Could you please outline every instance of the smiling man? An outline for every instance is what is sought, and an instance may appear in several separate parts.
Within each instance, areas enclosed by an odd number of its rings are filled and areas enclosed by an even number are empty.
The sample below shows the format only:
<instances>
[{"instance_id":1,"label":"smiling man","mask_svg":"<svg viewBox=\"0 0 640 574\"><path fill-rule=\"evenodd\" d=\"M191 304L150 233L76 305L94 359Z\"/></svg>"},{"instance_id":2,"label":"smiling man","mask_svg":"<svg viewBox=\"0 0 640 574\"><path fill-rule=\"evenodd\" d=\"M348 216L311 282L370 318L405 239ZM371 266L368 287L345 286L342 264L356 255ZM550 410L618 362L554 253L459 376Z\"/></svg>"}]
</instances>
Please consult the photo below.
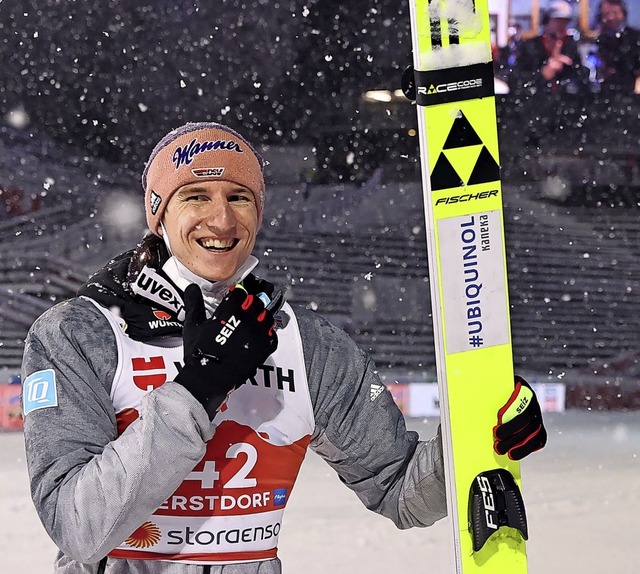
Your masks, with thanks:
<instances>
[{"instance_id":1,"label":"smiling man","mask_svg":"<svg viewBox=\"0 0 640 574\"><path fill-rule=\"evenodd\" d=\"M627 6L624 0L602 0L598 6L599 33L597 37L598 56L600 61L598 70L601 89L604 93L640 94L640 30L627 25L628 11Z\"/></svg>"},{"instance_id":2,"label":"smiling man","mask_svg":"<svg viewBox=\"0 0 640 574\"><path fill-rule=\"evenodd\" d=\"M280 574L277 546L284 511L308 446L325 459L368 508L391 519L400 528L430 525L447 514L440 436L424 442L405 428L403 417L381 382L371 359L343 332L313 312L284 304L282 293L252 273L258 262L252 254L263 213L265 194L262 159L243 137L219 123L189 123L165 136L154 149L142 176L149 233L137 247L118 256L80 288L78 297L53 307L34 323L27 338L23 367L23 406L27 459L34 503L44 525L59 549L54 570L55 574ZM519 459L544 445L546 435L536 399L522 379L498 415L494 442L497 453ZM523 413L507 423L504 409L528 399Z\"/></svg>"}]
</instances>

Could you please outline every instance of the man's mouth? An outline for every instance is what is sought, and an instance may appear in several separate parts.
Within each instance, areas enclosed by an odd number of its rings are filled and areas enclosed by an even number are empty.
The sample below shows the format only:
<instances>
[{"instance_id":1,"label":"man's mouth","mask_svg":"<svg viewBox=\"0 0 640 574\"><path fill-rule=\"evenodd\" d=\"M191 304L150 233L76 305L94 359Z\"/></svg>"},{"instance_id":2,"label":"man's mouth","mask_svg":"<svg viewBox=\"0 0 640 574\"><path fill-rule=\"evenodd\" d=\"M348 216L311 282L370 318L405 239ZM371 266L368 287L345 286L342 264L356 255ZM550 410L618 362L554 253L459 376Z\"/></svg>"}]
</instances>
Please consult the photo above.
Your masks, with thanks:
<instances>
[{"instance_id":1,"label":"man's mouth","mask_svg":"<svg viewBox=\"0 0 640 574\"><path fill-rule=\"evenodd\" d=\"M224 252L229 251L235 247L239 241L238 239L231 239L225 240L219 239L207 238L198 240L198 242L201 246L210 251L220 252Z\"/></svg>"}]
</instances>

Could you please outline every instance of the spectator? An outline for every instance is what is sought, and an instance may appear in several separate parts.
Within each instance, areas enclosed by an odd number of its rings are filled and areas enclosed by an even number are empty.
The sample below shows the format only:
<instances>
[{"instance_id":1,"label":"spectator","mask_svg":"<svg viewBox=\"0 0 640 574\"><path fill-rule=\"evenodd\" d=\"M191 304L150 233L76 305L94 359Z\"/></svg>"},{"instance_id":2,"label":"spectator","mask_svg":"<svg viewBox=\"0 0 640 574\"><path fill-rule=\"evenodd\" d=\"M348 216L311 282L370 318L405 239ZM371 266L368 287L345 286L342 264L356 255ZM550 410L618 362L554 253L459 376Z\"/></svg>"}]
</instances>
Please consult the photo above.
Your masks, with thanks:
<instances>
[{"instance_id":1,"label":"spectator","mask_svg":"<svg viewBox=\"0 0 640 574\"><path fill-rule=\"evenodd\" d=\"M584 92L589 82L589 70L582 65L576 41L568 33L568 26L573 17L572 6L563 0L553 0L542 18L543 28L542 34L521 42L517 46L510 79L510 90L515 93L532 93L577 94Z\"/></svg>"},{"instance_id":2,"label":"spectator","mask_svg":"<svg viewBox=\"0 0 640 574\"><path fill-rule=\"evenodd\" d=\"M498 49L498 54L493 54L495 74L497 80L506 83L506 89L504 93L509 93L509 75L515 64L518 47L522 40L522 32L520 24L514 23L508 27L508 39L506 44Z\"/></svg>"},{"instance_id":3,"label":"spectator","mask_svg":"<svg viewBox=\"0 0 640 574\"><path fill-rule=\"evenodd\" d=\"M507 44L501 48L500 58L505 67L511 68L515 65L517 53L520 45L523 41L522 36L522 29L520 23L512 23L508 29L508 37Z\"/></svg>"},{"instance_id":4,"label":"spectator","mask_svg":"<svg viewBox=\"0 0 640 574\"><path fill-rule=\"evenodd\" d=\"M628 11L624 0L602 0L598 7L597 16L599 28L599 33L597 38L598 76L602 91L606 93L640 94L640 31L627 25Z\"/></svg>"}]
</instances>

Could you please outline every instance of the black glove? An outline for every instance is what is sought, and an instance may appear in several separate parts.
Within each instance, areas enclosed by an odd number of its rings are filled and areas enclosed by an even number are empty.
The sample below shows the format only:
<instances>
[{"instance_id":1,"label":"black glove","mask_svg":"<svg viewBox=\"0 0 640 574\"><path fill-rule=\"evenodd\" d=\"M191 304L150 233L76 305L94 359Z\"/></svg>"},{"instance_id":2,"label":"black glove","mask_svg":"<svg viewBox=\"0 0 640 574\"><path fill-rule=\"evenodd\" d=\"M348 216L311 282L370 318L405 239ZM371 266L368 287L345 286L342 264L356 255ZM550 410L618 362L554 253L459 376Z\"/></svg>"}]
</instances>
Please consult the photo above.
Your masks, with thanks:
<instances>
[{"instance_id":1,"label":"black glove","mask_svg":"<svg viewBox=\"0 0 640 574\"><path fill-rule=\"evenodd\" d=\"M501 455L507 454L510 459L519 460L535 451L544 447L547 440L547 433L543 423L541 409L536 396L532 388L523 378L515 376L515 388L508 401L498 412L498 423L494 428L494 450Z\"/></svg>"},{"instance_id":2,"label":"black glove","mask_svg":"<svg viewBox=\"0 0 640 574\"><path fill-rule=\"evenodd\" d=\"M187 388L204 407L212 419L230 392L245 383L277 348L277 337L275 333L273 315L259 298L241 286L233 287L219 304L211 319L207 319L201 290L196 284L190 284L184 292L185 318L183 329L184 355L185 365L174 380Z\"/></svg>"},{"instance_id":3,"label":"black glove","mask_svg":"<svg viewBox=\"0 0 640 574\"><path fill-rule=\"evenodd\" d=\"M242 285L247 291L249 293L255 294L262 293L266 294L270 298L272 298L275 289L273 284L252 274L248 274L242 281Z\"/></svg>"}]
</instances>

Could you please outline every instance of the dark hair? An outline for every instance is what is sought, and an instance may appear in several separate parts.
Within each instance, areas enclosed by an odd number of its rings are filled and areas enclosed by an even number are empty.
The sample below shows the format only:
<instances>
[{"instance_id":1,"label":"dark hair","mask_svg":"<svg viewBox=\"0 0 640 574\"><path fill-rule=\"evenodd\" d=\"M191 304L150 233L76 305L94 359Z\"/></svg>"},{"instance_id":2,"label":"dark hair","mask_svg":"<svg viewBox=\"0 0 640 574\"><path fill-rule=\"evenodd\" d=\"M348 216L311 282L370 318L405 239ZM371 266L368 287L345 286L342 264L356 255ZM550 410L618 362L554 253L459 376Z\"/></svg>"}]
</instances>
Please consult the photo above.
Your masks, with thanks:
<instances>
[{"instance_id":1,"label":"dark hair","mask_svg":"<svg viewBox=\"0 0 640 574\"><path fill-rule=\"evenodd\" d=\"M621 8L625 21L628 16L628 11L626 3L624 0L601 0L598 5L596 14L596 18L597 22L602 22L602 5L605 3L616 6L618 6Z\"/></svg>"},{"instance_id":2,"label":"dark hair","mask_svg":"<svg viewBox=\"0 0 640 574\"><path fill-rule=\"evenodd\" d=\"M552 11L552 7L550 6L541 10L541 18L540 22L543 27L545 27L548 25L551 18ZM568 2L571 6L572 10L573 9L573 5L570 0L568 0ZM607 0L603 0L601 1L605 1Z\"/></svg>"}]
</instances>

